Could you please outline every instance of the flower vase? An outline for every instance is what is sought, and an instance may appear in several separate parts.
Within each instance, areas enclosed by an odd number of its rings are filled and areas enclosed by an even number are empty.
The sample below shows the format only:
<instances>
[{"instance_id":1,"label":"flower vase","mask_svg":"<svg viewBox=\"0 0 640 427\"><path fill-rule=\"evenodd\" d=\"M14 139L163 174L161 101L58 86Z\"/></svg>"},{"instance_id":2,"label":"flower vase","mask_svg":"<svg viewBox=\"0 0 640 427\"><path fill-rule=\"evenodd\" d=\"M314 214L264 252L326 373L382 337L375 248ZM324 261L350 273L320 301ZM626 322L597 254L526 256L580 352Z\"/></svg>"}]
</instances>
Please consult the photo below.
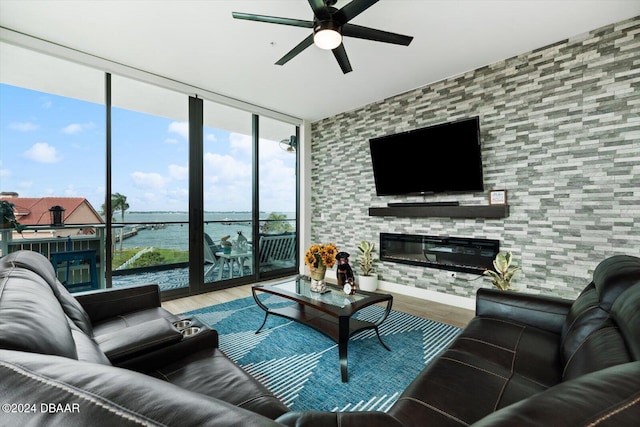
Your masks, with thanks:
<instances>
[{"instance_id":1,"label":"flower vase","mask_svg":"<svg viewBox=\"0 0 640 427\"><path fill-rule=\"evenodd\" d=\"M324 281L326 273L326 266L322 265L316 267L310 267L311 285L311 292L324 292L326 289L326 285Z\"/></svg>"}]
</instances>

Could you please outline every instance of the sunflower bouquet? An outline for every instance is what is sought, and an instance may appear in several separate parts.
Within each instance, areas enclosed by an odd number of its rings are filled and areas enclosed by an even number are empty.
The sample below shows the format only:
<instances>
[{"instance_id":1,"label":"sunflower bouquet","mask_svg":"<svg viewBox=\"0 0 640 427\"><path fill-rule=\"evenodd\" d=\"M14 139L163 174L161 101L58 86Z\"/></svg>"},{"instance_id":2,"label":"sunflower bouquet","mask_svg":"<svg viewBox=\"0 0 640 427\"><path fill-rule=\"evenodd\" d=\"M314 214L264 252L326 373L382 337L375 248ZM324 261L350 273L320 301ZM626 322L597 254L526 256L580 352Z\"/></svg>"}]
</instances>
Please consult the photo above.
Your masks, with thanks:
<instances>
[{"instance_id":1,"label":"sunflower bouquet","mask_svg":"<svg viewBox=\"0 0 640 427\"><path fill-rule=\"evenodd\" d=\"M336 255L338 251L336 247L332 242L327 244L315 244L310 246L305 253L305 264L312 268L323 268L321 267L332 268L336 261Z\"/></svg>"}]
</instances>

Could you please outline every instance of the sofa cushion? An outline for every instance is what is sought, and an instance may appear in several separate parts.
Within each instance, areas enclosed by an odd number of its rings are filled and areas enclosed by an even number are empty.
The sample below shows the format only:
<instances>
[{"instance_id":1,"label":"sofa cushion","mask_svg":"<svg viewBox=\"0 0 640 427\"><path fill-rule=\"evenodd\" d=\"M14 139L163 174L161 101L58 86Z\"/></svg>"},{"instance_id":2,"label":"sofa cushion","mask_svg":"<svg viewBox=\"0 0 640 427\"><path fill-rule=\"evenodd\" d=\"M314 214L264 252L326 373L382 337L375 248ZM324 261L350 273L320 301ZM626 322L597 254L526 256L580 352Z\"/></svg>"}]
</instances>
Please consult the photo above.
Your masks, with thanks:
<instances>
[{"instance_id":1,"label":"sofa cushion","mask_svg":"<svg viewBox=\"0 0 640 427\"><path fill-rule=\"evenodd\" d=\"M165 380L182 388L228 402L242 408L247 409L273 419L281 415L289 410L273 393L234 363L219 348L200 351L185 357L178 362L169 364L148 374Z\"/></svg>"},{"instance_id":2,"label":"sofa cushion","mask_svg":"<svg viewBox=\"0 0 640 427\"><path fill-rule=\"evenodd\" d=\"M47 283L58 300L65 314L82 330L91 337L92 333L91 322L86 312L78 302L59 281L56 276L55 271L50 261L42 255L33 251L22 250L12 253L1 259L0 269L9 264L32 271L37 274Z\"/></svg>"},{"instance_id":3,"label":"sofa cushion","mask_svg":"<svg viewBox=\"0 0 640 427\"><path fill-rule=\"evenodd\" d=\"M633 360L640 360L640 281L621 295L612 306L611 314L625 340L626 345Z\"/></svg>"},{"instance_id":4,"label":"sofa cushion","mask_svg":"<svg viewBox=\"0 0 640 427\"><path fill-rule=\"evenodd\" d=\"M77 359L76 347L69 328L67 318L51 289L44 279L34 272L20 267L4 265L0 272L0 348L36 353L55 355Z\"/></svg>"},{"instance_id":5,"label":"sofa cushion","mask_svg":"<svg viewBox=\"0 0 640 427\"><path fill-rule=\"evenodd\" d=\"M266 427L280 425L257 414L218 400L174 386L158 379L124 369L50 356L11 351L0 350L0 395L8 402L37 404L35 412L15 412L2 414L1 425L43 425L108 427L119 426L259 426ZM55 405L54 409L67 408L69 412L41 410L41 403Z\"/></svg>"},{"instance_id":6,"label":"sofa cushion","mask_svg":"<svg viewBox=\"0 0 640 427\"><path fill-rule=\"evenodd\" d=\"M594 271L593 278L593 282L598 292L602 308L609 312L613 304L620 294L630 287L640 282L640 258L626 255L617 255L606 259L599 264Z\"/></svg>"},{"instance_id":7,"label":"sofa cushion","mask_svg":"<svg viewBox=\"0 0 640 427\"><path fill-rule=\"evenodd\" d=\"M494 411L547 389L560 381L559 335L547 331L507 320L479 317L475 317L444 353L431 363L409 386L390 410L391 415L410 425L416 425L418 419L426 425L464 425L472 423ZM458 405L451 402L465 402Z\"/></svg>"},{"instance_id":8,"label":"sofa cushion","mask_svg":"<svg viewBox=\"0 0 640 427\"><path fill-rule=\"evenodd\" d=\"M475 317L452 344L450 348L471 354L475 358L485 364L490 363L485 369L495 369L501 373L506 372L508 376L519 375L546 388L556 384L560 381L559 335L534 327L507 320L479 317Z\"/></svg>"},{"instance_id":9,"label":"sofa cushion","mask_svg":"<svg viewBox=\"0 0 640 427\"><path fill-rule=\"evenodd\" d=\"M601 262L594 271L593 282L584 289L573 304L563 326L561 334L562 339L560 348L563 365L563 380L572 379L584 374L633 360L618 326L624 322L616 322L609 311L623 293L635 284L640 283L640 259L629 256L613 256Z\"/></svg>"},{"instance_id":10,"label":"sofa cushion","mask_svg":"<svg viewBox=\"0 0 640 427\"><path fill-rule=\"evenodd\" d=\"M107 365L111 365L110 361L103 352L93 338L87 335L75 324L69 319L68 321L72 336L75 343L77 356L77 360L102 364Z\"/></svg>"},{"instance_id":11,"label":"sofa cushion","mask_svg":"<svg viewBox=\"0 0 640 427\"><path fill-rule=\"evenodd\" d=\"M631 362L584 375L579 378L561 383L543 392L494 413L473 424L474 427L512 427L567 426L565 427L584 426L610 427L637 426L640 418L640 390L639 386L640 370L640 362Z\"/></svg>"}]
</instances>

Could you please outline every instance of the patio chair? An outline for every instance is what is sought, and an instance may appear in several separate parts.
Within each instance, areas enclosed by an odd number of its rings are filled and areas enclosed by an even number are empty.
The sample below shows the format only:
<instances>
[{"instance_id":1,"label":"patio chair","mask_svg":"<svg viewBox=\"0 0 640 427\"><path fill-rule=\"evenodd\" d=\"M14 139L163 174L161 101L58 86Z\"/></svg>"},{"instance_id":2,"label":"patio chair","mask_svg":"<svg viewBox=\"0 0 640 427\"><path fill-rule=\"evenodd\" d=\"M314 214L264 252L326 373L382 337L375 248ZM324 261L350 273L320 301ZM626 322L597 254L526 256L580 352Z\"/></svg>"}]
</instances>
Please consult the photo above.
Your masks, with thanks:
<instances>
[{"instance_id":1,"label":"patio chair","mask_svg":"<svg viewBox=\"0 0 640 427\"><path fill-rule=\"evenodd\" d=\"M204 258L205 270L204 274L206 279L210 273L214 270L216 266L219 266L219 260L215 253L216 251L215 244L211 238L207 233L204 233Z\"/></svg>"}]
</instances>

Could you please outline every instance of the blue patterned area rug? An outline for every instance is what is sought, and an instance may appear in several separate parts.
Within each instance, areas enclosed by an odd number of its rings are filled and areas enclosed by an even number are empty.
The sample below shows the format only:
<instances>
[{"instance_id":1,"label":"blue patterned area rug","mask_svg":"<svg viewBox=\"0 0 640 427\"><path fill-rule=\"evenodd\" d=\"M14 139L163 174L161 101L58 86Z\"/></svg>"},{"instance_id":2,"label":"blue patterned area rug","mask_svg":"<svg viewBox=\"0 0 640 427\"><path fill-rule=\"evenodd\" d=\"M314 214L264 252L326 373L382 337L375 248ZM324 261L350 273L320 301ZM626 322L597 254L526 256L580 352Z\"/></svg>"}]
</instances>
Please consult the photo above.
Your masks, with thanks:
<instances>
[{"instance_id":1,"label":"blue patterned area rug","mask_svg":"<svg viewBox=\"0 0 640 427\"><path fill-rule=\"evenodd\" d=\"M459 328L392 310L389 316L379 328L383 341L392 351L387 351L380 343L374 331L364 331L352 337L348 346L348 368L349 382L342 384L337 344L321 333L307 326L270 314L261 333L255 333L264 320L264 311L257 306L253 298L249 297L184 313L188 316L195 316L218 331L221 349L233 360L266 386L293 410L350 411L374 410L386 412L421 370L449 344L461 332ZM371 305L354 315L358 319L374 321L383 316L384 308ZM260 298L266 306L281 307L292 302L270 294L260 294Z\"/></svg>"}]
</instances>

